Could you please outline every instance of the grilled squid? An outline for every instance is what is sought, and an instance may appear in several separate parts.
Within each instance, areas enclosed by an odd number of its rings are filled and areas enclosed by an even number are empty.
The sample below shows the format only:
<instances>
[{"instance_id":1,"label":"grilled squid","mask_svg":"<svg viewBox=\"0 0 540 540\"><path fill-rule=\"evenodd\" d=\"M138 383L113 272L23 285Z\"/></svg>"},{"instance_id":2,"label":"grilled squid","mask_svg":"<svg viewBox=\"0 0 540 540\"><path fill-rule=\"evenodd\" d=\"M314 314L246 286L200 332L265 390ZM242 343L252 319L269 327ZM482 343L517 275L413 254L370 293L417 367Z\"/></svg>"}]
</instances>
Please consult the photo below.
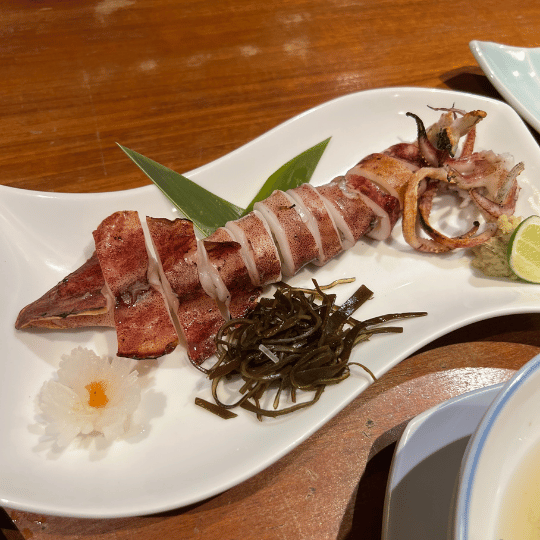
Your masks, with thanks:
<instances>
[{"instance_id":1,"label":"grilled squid","mask_svg":"<svg viewBox=\"0 0 540 540\"><path fill-rule=\"evenodd\" d=\"M486 241L496 233L496 220L502 214L513 215L519 192L517 178L524 168L522 162L510 169L510 157L490 151L473 152L476 135L476 124L487 115L482 111L466 112L449 108L435 125L426 130L422 121L416 114L406 113L417 122L417 140L414 145L418 150L417 155L410 151L412 158L411 165L418 166L420 157L425 165L417 170L407 183L403 217L403 232L405 240L414 248L420 251L436 253L445 252L453 249L474 247ZM469 230L457 237L448 237L430 225L429 216L434 195L441 189L452 189L474 203L487 223L482 233L476 234L480 224L475 221ZM457 158L458 141L465 136L461 153ZM429 238L422 238L418 229L426 233Z\"/></svg>"},{"instance_id":2,"label":"grilled squid","mask_svg":"<svg viewBox=\"0 0 540 540\"><path fill-rule=\"evenodd\" d=\"M252 309L265 286L297 273L307 264L324 265L363 238L379 241L387 241L401 216L403 237L415 250L434 254L479 245L495 234L497 216L514 213L519 191L517 178L524 168L521 162L512 168L509 156L487 151L475 151L476 125L487 115L482 111L467 112L451 108L444 109L438 121L426 129L418 115L407 113L416 121L417 139L409 143L402 142L367 156L345 173L320 186L305 184L287 191L275 191L266 199L255 204L252 212L219 228L208 238L196 240L191 221L184 219L147 218L146 222L155 258L149 257L138 215L130 211L118 212L105 219L94 232L96 253L78 269L37 300L22 309L14 326L19 329L32 327L67 328L96 325L115 326L118 337L119 354L136 358L152 358L170 352L177 344L176 324L191 360L197 366L215 352L215 335L226 318L242 317ZM481 231L480 221L474 221L462 234L452 237L441 233L430 221L435 196L441 191L452 191L472 202L487 223Z\"/></svg>"}]
</instances>

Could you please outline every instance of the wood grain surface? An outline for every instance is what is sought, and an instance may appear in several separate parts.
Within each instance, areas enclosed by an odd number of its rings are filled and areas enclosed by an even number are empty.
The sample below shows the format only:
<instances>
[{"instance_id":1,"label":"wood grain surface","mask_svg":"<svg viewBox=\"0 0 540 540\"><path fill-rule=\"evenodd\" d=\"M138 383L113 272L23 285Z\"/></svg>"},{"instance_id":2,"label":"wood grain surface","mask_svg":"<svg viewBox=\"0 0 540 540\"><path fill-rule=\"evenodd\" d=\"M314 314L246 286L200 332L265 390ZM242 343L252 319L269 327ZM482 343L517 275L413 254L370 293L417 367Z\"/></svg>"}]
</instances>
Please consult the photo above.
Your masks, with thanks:
<instances>
[{"instance_id":1,"label":"wood grain surface","mask_svg":"<svg viewBox=\"0 0 540 540\"><path fill-rule=\"evenodd\" d=\"M2 69L0 183L32 190L79 192L125 189L149 183L116 146L117 141L181 173L213 161L303 111L346 93L389 86L415 86L448 88L496 96L474 59L467 44L473 39L498 41L518 46L539 46L538 5L535 1L461 0L449 4L428 0L356 1L348 0L278 0L270 3L257 0L190 1L80 0L74 3L55 0L5 0L0 8L3 24L0 53Z\"/></svg>"},{"instance_id":2,"label":"wood grain surface","mask_svg":"<svg viewBox=\"0 0 540 540\"><path fill-rule=\"evenodd\" d=\"M457 0L451 3L428 0L223 0L219 2L196 0L4 0L0 6L0 64L2 69L0 125L0 184L23 189L63 192L95 192L128 189L150 182L117 148L119 142L179 172L187 172L232 151L288 119L330 99L366 89L399 86L446 88L500 98L476 63L467 43L473 39L521 46L540 47L540 4L535 0ZM479 322L442 337L389 372L309 440L261 474L223 494L188 508L156 516L106 520L77 520L6 510L0 517L0 537L42 540L96 539L313 539L380 538L382 503L394 443L409 418L452 395L504 380L540 350L540 314L521 314Z\"/></svg>"}]
</instances>

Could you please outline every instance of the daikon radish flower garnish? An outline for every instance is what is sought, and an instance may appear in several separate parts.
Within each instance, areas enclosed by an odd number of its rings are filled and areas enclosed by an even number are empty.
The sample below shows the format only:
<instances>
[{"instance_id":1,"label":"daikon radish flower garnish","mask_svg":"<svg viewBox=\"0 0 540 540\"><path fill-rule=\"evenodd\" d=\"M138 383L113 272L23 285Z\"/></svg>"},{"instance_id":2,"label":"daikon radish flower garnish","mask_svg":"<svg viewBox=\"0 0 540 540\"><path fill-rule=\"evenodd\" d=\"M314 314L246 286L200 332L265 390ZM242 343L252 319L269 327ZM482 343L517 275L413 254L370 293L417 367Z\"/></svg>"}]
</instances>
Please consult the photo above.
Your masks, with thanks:
<instances>
[{"instance_id":1,"label":"daikon radish flower garnish","mask_svg":"<svg viewBox=\"0 0 540 540\"><path fill-rule=\"evenodd\" d=\"M131 417L141 401L141 389L138 373L132 369L134 364L132 360L117 357L110 359L104 356L100 357L92 351L78 347L72 351L70 355L63 355L55 378L46 382L40 392L38 402L46 425L45 433L55 439L58 446L65 447L79 435L102 434L107 441L112 441L126 433L130 429Z\"/></svg>"}]
</instances>

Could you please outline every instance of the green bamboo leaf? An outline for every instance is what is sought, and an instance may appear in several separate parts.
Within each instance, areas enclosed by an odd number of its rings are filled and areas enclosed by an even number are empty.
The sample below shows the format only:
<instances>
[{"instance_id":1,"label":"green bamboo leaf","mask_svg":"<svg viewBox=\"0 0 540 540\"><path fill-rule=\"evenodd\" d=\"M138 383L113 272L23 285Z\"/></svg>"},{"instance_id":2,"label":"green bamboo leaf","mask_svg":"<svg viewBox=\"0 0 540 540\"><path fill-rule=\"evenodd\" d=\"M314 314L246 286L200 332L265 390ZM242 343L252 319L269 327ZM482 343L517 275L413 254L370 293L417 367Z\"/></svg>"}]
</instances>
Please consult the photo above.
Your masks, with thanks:
<instances>
[{"instance_id":1,"label":"green bamboo leaf","mask_svg":"<svg viewBox=\"0 0 540 540\"><path fill-rule=\"evenodd\" d=\"M183 214L194 223L194 224L206 237L228 221L237 219L243 214L243 209L219 197L180 174L142 155L119 144L119 146L140 168Z\"/></svg>"},{"instance_id":2,"label":"green bamboo leaf","mask_svg":"<svg viewBox=\"0 0 540 540\"><path fill-rule=\"evenodd\" d=\"M289 161L270 176L255 197L248 206L242 215L249 213L253 208L255 202L263 200L269 197L275 189L285 191L297 187L302 184L309 182L318 163L330 140L330 137L325 140L315 145Z\"/></svg>"},{"instance_id":3,"label":"green bamboo leaf","mask_svg":"<svg viewBox=\"0 0 540 540\"><path fill-rule=\"evenodd\" d=\"M276 189L285 191L298 186L303 183L309 182L316 167L330 139L330 137L312 147L291 160L281 167L269 177L261 189L245 210L203 188L182 175L144 156L117 143L126 154L149 178L188 219L192 220L195 226L206 236L210 235L219 227L224 225L228 221L237 219L251 211L255 202L265 199Z\"/></svg>"}]
</instances>

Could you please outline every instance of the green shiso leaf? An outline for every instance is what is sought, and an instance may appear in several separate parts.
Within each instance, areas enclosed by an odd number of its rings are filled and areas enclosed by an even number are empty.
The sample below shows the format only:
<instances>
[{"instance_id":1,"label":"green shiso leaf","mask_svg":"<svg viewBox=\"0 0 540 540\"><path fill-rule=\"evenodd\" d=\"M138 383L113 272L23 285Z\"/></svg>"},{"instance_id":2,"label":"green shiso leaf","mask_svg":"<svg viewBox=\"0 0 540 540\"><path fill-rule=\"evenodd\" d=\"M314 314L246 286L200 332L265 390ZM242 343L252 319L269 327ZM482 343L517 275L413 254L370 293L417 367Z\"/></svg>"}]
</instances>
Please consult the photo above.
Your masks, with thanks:
<instances>
[{"instance_id":1,"label":"green shiso leaf","mask_svg":"<svg viewBox=\"0 0 540 540\"><path fill-rule=\"evenodd\" d=\"M263 200L269 197L275 189L285 191L297 187L302 184L309 182L318 163L330 140L330 137L308 149L289 161L270 176L257 194L245 210L242 215L245 215L251 211L255 202Z\"/></svg>"},{"instance_id":2,"label":"green shiso leaf","mask_svg":"<svg viewBox=\"0 0 540 540\"><path fill-rule=\"evenodd\" d=\"M196 226L206 237L228 221L237 219L242 215L243 209L219 197L180 174L138 153L123 146L119 145L122 150L126 153L184 215L193 222Z\"/></svg>"},{"instance_id":3,"label":"green shiso leaf","mask_svg":"<svg viewBox=\"0 0 540 540\"><path fill-rule=\"evenodd\" d=\"M285 191L310 181L314 171L330 139L330 137L305 151L285 164L270 176L246 209L240 207L212 193L180 174L132 150L117 143L126 154L149 178L186 217L192 221L197 229L204 235L208 236L228 221L235 220L251 211L255 202L265 199L276 189Z\"/></svg>"}]
</instances>

